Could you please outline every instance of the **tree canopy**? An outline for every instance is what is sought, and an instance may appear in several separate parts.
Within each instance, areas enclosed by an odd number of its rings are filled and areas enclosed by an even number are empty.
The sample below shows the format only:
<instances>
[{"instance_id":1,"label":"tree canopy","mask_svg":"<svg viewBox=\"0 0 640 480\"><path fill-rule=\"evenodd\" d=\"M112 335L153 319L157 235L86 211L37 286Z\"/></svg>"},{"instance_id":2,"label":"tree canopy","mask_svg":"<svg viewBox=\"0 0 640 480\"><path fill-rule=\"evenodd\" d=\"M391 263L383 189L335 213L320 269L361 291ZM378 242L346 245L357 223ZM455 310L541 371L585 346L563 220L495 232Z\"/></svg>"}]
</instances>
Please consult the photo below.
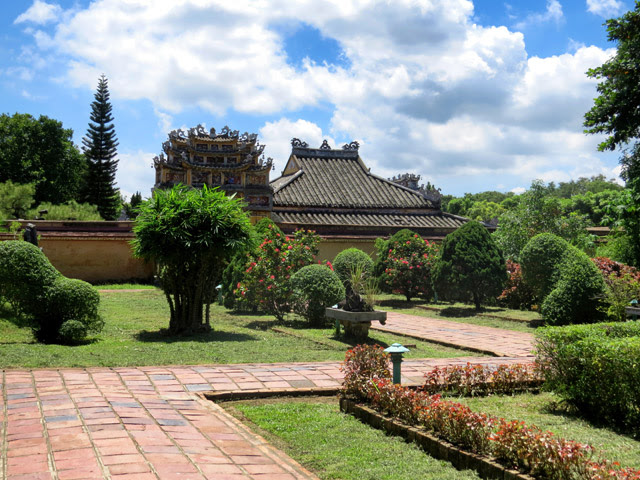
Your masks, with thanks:
<instances>
[{"instance_id":1,"label":"tree canopy","mask_svg":"<svg viewBox=\"0 0 640 480\"><path fill-rule=\"evenodd\" d=\"M83 139L83 150L88 162L87 186L85 198L88 203L96 205L102 217L106 220L112 220L118 217L120 205L120 199L119 192L115 185L115 178L118 161L116 148L118 144L114 126L107 79L103 74L99 80L97 89L91 107L90 120L86 135Z\"/></svg>"},{"instance_id":2,"label":"tree canopy","mask_svg":"<svg viewBox=\"0 0 640 480\"><path fill-rule=\"evenodd\" d=\"M174 334L187 334L210 330L208 307L215 297L215 287L221 279L222 270L235 251L244 248L251 238L251 225L241 202L217 189L190 189L184 186L177 186L170 190L156 190L152 198L141 203L134 227L135 237L133 242L134 255L154 262L159 266L161 286L165 293L170 307L170 320L169 331Z\"/></svg>"},{"instance_id":3,"label":"tree canopy","mask_svg":"<svg viewBox=\"0 0 640 480\"><path fill-rule=\"evenodd\" d=\"M636 2L635 8L618 18L606 21L608 40L616 43L617 51L615 55L599 67L588 70L587 75L598 80L597 90L600 94L594 101L594 105L585 115L585 133L596 134L604 133L608 136L598 146L600 151L622 149L623 155L620 162L622 167L621 175L630 191L626 205L619 210L619 220L631 240L633 264L640 265L640 145L639 141L640 133L640 2Z\"/></svg>"},{"instance_id":4,"label":"tree canopy","mask_svg":"<svg viewBox=\"0 0 640 480\"><path fill-rule=\"evenodd\" d=\"M35 202L63 202L79 199L84 183L84 176L86 172L86 160L72 141L73 130L64 128L61 122L42 115L37 119L30 115L17 113L11 116L4 114L0 115L0 183L10 181L20 184L35 184L34 198Z\"/></svg>"}]
</instances>

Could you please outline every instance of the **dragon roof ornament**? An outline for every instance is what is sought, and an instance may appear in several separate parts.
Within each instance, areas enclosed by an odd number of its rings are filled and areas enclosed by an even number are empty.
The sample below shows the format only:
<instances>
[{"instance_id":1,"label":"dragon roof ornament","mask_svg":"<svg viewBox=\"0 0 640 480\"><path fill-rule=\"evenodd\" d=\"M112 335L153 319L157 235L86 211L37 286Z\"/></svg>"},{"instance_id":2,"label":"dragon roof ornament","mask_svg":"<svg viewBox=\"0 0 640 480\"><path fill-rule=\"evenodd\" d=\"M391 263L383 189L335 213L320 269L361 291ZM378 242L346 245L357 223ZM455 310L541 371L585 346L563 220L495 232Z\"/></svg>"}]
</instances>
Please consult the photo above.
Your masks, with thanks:
<instances>
[{"instance_id":1,"label":"dragon roof ornament","mask_svg":"<svg viewBox=\"0 0 640 480\"><path fill-rule=\"evenodd\" d=\"M301 141L301 140L297 138L293 138L291 141L291 143L292 147L297 148L308 148L309 146L307 142Z\"/></svg>"}]
</instances>

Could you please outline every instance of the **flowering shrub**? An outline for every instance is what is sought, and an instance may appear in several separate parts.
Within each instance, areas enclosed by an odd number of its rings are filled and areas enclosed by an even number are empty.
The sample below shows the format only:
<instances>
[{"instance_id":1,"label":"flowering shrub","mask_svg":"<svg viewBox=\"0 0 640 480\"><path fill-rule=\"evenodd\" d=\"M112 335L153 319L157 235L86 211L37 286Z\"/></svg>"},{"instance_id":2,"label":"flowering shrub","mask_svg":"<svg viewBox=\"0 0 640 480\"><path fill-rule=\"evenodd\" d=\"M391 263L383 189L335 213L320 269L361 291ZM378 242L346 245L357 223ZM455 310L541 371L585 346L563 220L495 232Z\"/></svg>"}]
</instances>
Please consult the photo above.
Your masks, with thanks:
<instances>
[{"instance_id":1,"label":"flowering shrub","mask_svg":"<svg viewBox=\"0 0 640 480\"><path fill-rule=\"evenodd\" d=\"M506 265L508 276L509 276L505 287L502 293L497 299L500 303L508 308L515 309L529 310L535 302L535 298L533 290L529 285L524 282L521 269L520 264L516 263L511 260L507 260Z\"/></svg>"},{"instance_id":2,"label":"flowering shrub","mask_svg":"<svg viewBox=\"0 0 640 480\"><path fill-rule=\"evenodd\" d=\"M601 272L606 283L614 274L614 278L621 278L629 275L630 280L640 281L640 271L634 267L627 265L623 263L617 262L605 257L592 258L592 260Z\"/></svg>"},{"instance_id":3,"label":"flowering shrub","mask_svg":"<svg viewBox=\"0 0 640 480\"><path fill-rule=\"evenodd\" d=\"M555 437L553 433L541 430L535 426L528 426L522 421L507 421L500 419L497 426L497 431L489 437L493 445L492 453L500 461L510 467L514 467L527 472L538 478L554 479L592 478L587 475L593 450L591 446Z\"/></svg>"},{"instance_id":4,"label":"flowering shrub","mask_svg":"<svg viewBox=\"0 0 640 480\"><path fill-rule=\"evenodd\" d=\"M237 283L234 293L239 299L247 299L261 310L269 313L282 320L284 316L291 308L293 289L290 281L291 275L303 267L312 263L318 251L319 236L313 231L298 230L291 237L278 233L271 237L267 237L259 246L256 252L249 257L243 280Z\"/></svg>"},{"instance_id":5,"label":"flowering shrub","mask_svg":"<svg viewBox=\"0 0 640 480\"><path fill-rule=\"evenodd\" d=\"M405 240L390 242L386 257L382 279L387 290L404 295L407 300L420 295L429 299L433 294L431 278L431 270L434 264L438 250L438 246L422 239L418 234L414 235Z\"/></svg>"},{"instance_id":6,"label":"flowering shrub","mask_svg":"<svg viewBox=\"0 0 640 480\"><path fill-rule=\"evenodd\" d=\"M389 379L388 357L380 346L356 346L348 351L342 369L345 374L342 393L368 403L375 409L400 419L410 425L420 425L442 438L461 447L477 453L492 455L508 467L515 467L540 479L629 480L640 480L640 470L620 469L618 464L606 461L592 459L593 449L588 445L556 437L551 433L518 421L509 421L473 411L466 406L452 401L443 400L439 394L430 395L425 391L416 391L391 383ZM502 374L508 379L513 375Z\"/></svg>"},{"instance_id":7,"label":"flowering shrub","mask_svg":"<svg viewBox=\"0 0 640 480\"><path fill-rule=\"evenodd\" d=\"M605 301L606 305L604 309L609 319L613 321L626 321L627 318L625 310L631 300L640 299L640 271L634 267L617 262L605 257L591 258L602 274L606 286L605 293Z\"/></svg>"},{"instance_id":8,"label":"flowering shrub","mask_svg":"<svg viewBox=\"0 0 640 480\"><path fill-rule=\"evenodd\" d=\"M364 393L368 391L370 379L387 379L391 378L389 367L390 356L385 352L383 348L377 345L358 345L347 351L344 363L341 367L341 370L344 374L342 393L346 395L358 399L368 398Z\"/></svg>"},{"instance_id":9,"label":"flowering shrub","mask_svg":"<svg viewBox=\"0 0 640 480\"><path fill-rule=\"evenodd\" d=\"M542 376L536 365L529 363L515 364L511 365L502 364L494 368L490 366L468 363L464 366L437 367L425 374L425 383L421 389L429 394L442 393L450 393L455 395L470 396L494 394L511 394L528 390L539 387L542 382Z\"/></svg>"}]
</instances>

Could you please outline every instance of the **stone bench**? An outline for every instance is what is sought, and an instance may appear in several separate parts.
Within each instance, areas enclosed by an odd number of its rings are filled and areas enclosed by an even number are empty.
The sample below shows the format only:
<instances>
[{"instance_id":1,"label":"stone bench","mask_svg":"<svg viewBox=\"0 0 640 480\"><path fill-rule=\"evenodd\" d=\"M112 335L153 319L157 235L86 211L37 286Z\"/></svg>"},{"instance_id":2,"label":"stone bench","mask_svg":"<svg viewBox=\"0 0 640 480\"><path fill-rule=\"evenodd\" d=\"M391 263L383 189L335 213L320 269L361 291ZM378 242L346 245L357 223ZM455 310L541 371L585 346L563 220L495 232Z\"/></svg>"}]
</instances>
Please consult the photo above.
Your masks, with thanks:
<instances>
[{"instance_id":1,"label":"stone bench","mask_svg":"<svg viewBox=\"0 0 640 480\"><path fill-rule=\"evenodd\" d=\"M640 307L625 307L625 312L627 316L631 316L634 320L638 320L638 318L640 315Z\"/></svg>"},{"instance_id":2,"label":"stone bench","mask_svg":"<svg viewBox=\"0 0 640 480\"><path fill-rule=\"evenodd\" d=\"M371 325L372 321L378 321L383 325L386 323L387 311L355 312L347 311L335 308L326 308L325 312L326 317L334 319L336 323L336 335L340 334L340 325L344 326L345 335L351 337L358 339L364 339L368 337L368 332Z\"/></svg>"}]
</instances>

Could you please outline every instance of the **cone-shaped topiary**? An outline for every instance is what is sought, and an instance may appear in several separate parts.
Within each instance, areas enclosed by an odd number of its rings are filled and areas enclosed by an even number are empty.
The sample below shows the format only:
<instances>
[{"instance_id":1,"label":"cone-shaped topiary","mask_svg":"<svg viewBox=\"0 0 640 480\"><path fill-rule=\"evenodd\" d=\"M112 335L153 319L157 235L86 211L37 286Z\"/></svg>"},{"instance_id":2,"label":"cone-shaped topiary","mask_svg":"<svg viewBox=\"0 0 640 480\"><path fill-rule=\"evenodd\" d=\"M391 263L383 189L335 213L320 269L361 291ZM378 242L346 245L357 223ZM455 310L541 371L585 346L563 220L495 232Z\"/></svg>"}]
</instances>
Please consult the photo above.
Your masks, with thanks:
<instances>
[{"instance_id":1,"label":"cone-shaped topiary","mask_svg":"<svg viewBox=\"0 0 640 480\"><path fill-rule=\"evenodd\" d=\"M433 282L436 292L443 297L452 300L472 300L478 311L485 299L497 297L502 291L503 286L507 279L506 267L504 257L486 229L477 222L473 221L467 223L446 237L441 248L441 255L433 270Z\"/></svg>"}]
</instances>

